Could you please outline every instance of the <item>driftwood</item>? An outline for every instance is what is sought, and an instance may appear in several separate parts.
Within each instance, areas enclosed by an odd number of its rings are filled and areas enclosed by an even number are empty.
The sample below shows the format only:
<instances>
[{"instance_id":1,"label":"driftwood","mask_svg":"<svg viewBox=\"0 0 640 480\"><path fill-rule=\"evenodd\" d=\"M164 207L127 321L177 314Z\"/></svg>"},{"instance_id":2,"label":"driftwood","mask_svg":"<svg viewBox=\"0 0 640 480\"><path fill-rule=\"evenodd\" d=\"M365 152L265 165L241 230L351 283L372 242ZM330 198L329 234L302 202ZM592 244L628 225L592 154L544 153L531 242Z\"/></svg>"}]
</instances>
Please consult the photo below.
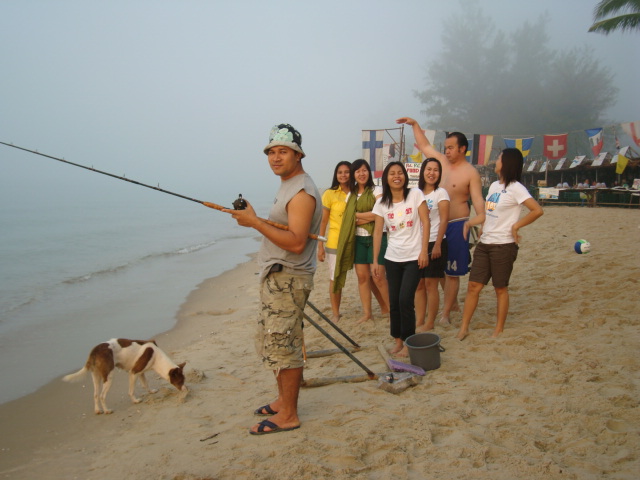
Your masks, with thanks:
<instances>
[{"instance_id":1,"label":"driftwood","mask_svg":"<svg viewBox=\"0 0 640 480\"><path fill-rule=\"evenodd\" d=\"M321 357L328 356L339 353L344 353L339 349L328 349L309 352L308 351L305 358L316 358ZM347 348L351 353L359 351L360 349L355 347Z\"/></svg>"},{"instance_id":2,"label":"driftwood","mask_svg":"<svg viewBox=\"0 0 640 480\"><path fill-rule=\"evenodd\" d=\"M385 364L388 365L391 358L386 350L383 345L378 345L378 350L384 360Z\"/></svg>"},{"instance_id":3,"label":"driftwood","mask_svg":"<svg viewBox=\"0 0 640 480\"><path fill-rule=\"evenodd\" d=\"M309 388L314 387L324 386L336 383L359 383L364 382L370 380L374 380L378 378L378 374L374 374L372 375L357 375L334 377L318 378L304 379L301 386Z\"/></svg>"}]
</instances>

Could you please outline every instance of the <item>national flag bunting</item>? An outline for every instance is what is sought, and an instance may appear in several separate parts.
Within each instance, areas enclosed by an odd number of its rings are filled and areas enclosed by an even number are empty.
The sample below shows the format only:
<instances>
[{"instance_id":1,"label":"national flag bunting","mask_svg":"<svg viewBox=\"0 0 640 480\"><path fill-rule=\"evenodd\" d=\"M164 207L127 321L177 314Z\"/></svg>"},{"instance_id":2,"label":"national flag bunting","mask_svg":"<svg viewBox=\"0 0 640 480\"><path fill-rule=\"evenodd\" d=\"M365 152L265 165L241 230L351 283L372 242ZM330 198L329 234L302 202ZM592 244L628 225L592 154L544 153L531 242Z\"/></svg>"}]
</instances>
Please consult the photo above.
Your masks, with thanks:
<instances>
[{"instance_id":1,"label":"national flag bunting","mask_svg":"<svg viewBox=\"0 0 640 480\"><path fill-rule=\"evenodd\" d=\"M581 163L585 158L587 156L583 155L580 155L582 156L576 156L573 160L569 167L570 168L574 168L581 164Z\"/></svg>"},{"instance_id":2,"label":"national flag bunting","mask_svg":"<svg viewBox=\"0 0 640 480\"><path fill-rule=\"evenodd\" d=\"M395 144L394 143L390 144L383 144L382 163L382 171L391 162L396 161L395 154Z\"/></svg>"},{"instance_id":3,"label":"national flag bunting","mask_svg":"<svg viewBox=\"0 0 640 480\"><path fill-rule=\"evenodd\" d=\"M589 140L593 154L597 157L602 149L603 147L603 128L595 128L593 129L589 129L585 130Z\"/></svg>"},{"instance_id":4,"label":"national flag bunting","mask_svg":"<svg viewBox=\"0 0 640 480\"><path fill-rule=\"evenodd\" d=\"M517 148L522 152L524 159L526 159L532 147L534 137L528 137L524 138L520 138L516 139L504 138L504 141L507 148Z\"/></svg>"},{"instance_id":5,"label":"national flag bunting","mask_svg":"<svg viewBox=\"0 0 640 480\"><path fill-rule=\"evenodd\" d=\"M362 137L363 159L369 163L371 169L374 173L374 178L381 178L384 169L382 152L383 146L384 130L362 130Z\"/></svg>"},{"instance_id":6,"label":"national flag bunting","mask_svg":"<svg viewBox=\"0 0 640 480\"><path fill-rule=\"evenodd\" d=\"M617 157L616 168L616 174L622 174L624 171L627 165L629 160L626 156L627 150L628 152L628 147L624 147L619 150Z\"/></svg>"},{"instance_id":7,"label":"national flag bunting","mask_svg":"<svg viewBox=\"0 0 640 480\"><path fill-rule=\"evenodd\" d=\"M422 163L423 159L423 154L419 151L416 153L408 156L412 159L412 163Z\"/></svg>"},{"instance_id":8,"label":"national flag bunting","mask_svg":"<svg viewBox=\"0 0 640 480\"><path fill-rule=\"evenodd\" d=\"M422 130L431 145L434 145L436 132L435 130L430 130L426 129L428 130ZM414 143L413 150L411 156L412 157L416 156L419 153L421 153L417 145L417 143ZM422 158L421 155L420 158Z\"/></svg>"},{"instance_id":9,"label":"national flag bunting","mask_svg":"<svg viewBox=\"0 0 640 480\"><path fill-rule=\"evenodd\" d=\"M629 122L621 124L622 128L626 134L630 136L636 144L636 145L640 146L640 122Z\"/></svg>"},{"instance_id":10,"label":"national flag bunting","mask_svg":"<svg viewBox=\"0 0 640 480\"><path fill-rule=\"evenodd\" d=\"M473 151L472 164L477 165L486 165L489 163L493 140L493 135L474 135L473 144L476 146Z\"/></svg>"},{"instance_id":11,"label":"national flag bunting","mask_svg":"<svg viewBox=\"0 0 640 480\"><path fill-rule=\"evenodd\" d=\"M544 141L543 154L546 158L551 159L559 159L567 154L567 142L568 134L562 134L558 135L544 135Z\"/></svg>"}]
</instances>

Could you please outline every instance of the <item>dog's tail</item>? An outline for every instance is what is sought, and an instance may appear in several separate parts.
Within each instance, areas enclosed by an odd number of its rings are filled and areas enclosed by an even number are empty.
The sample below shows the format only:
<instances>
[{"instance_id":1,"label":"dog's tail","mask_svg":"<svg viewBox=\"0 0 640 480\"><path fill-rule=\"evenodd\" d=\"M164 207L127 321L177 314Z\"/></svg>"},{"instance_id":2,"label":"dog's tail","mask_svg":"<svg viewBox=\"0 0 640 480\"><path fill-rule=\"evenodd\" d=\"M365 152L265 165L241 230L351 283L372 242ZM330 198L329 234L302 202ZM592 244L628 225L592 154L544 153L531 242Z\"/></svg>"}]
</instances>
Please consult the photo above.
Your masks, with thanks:
<instances>
[{"instance_id":1,"label":"dog's tail","mask_svg":"<svg viewBox=\"0 0 640 480\"><path fill-rule=\"evenodd\" d=\"M75 373L69 374L63 377L62 380L66 382L74 382L78 381L83 378L88 371L87 367L85 366Z\"/></svg>"}]
</instances>

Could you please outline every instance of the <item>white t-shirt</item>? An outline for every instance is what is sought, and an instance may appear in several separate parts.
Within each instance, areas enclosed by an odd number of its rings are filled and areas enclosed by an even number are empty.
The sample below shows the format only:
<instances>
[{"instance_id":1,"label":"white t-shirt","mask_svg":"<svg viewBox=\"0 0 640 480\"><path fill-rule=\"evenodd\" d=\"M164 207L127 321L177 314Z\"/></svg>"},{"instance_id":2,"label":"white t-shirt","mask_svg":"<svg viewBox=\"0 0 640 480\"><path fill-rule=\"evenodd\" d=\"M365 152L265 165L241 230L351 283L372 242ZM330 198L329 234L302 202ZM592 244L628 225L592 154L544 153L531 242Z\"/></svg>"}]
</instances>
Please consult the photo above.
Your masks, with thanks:
<instances>
[{"instance_id":1,"label":"white t-shirt","mask_svg":"<svg viewBox=\"0 0 640 480\"><path fill-rule=\"evenodd\" d=\"M388 246L384 258L395 262L403 262L417 260L421 251L422 241L422 225L419 217L418 208L425 200L424 195L418 188L411 188L406 200L394 204L390 207L381 203L382 198L378 199L372 210L374 214L383 218L384 224L387 229Z\"/></svg>"},{"instance_id":2,"label":"white t-shirt","mask_svg":"<svg viewBox=\"0 0 640 480\"><path fill-rule=\"evenodd\" d=\"M443 188L439 187L435 190L424 196L429 210L430 230L430 242L435 242L437 239L438 232L440 225L439 203L444 200L451 201L448 192ZM445 236L442 238L446 238L446 234Z\"/></svg>"},{"instance_id":3,"label":"white t-shirt","mask_svg":"<svg viewBox=\"0 0 640 480\"><path fill-rule=\"evenodd\" d=\"M485 244L501 244L512 243L515 241L511 232L511 227L519 220L523 202L532 197L526 188L520 182L511 182L506 189L504 185L495 180L491 185L488 191L485 204L486 219L483 227L483 231L480 241Z\"/></svg>"}]
</instances>

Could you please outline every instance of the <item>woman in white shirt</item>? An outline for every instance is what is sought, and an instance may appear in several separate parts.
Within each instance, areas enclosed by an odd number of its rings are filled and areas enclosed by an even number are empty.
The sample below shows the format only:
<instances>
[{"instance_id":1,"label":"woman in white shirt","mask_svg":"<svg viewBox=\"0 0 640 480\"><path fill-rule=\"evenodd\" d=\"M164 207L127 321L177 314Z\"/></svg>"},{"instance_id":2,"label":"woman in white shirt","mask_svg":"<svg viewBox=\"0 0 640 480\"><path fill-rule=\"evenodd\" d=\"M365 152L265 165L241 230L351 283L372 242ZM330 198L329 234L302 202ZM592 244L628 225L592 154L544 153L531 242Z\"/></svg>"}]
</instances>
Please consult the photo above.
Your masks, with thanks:
<instances>
[{"instance_id":1,"label":"woman in white shirt","mask_svg":"<svg viewBox=\"0 0 640 480\"><path fill-rule=\"evenodd\" d=\"M429 265L420 271L421 277L415 294L416 326L416 331L421 332L428 331L433 329L439 306L439 299L438 286L440 279L444 279L444 272L447 260L447 248L446 231L448 224L450 199L446 190L440 187L442 168L440 161L434 158L428 158L422 164L418 184L418 188L423 192L429 213L430 227L429 250ZM427 323L424 321L428 306Z\"/></svg>"},{"instance_id":2,"label":"woman in white shirt","mask_svg":"<svg viewBox=\"0 0 640 480\"><path fill-rule=\"evenodd\" d=\"M386 167L382 176L383 193L373 208L373 212L376 216L373 241L373 271L375 276L381 276L381 270L377 258L380 251L382 241L383 225L387 230L388 246L384 257L389 291L390 315L390 332L395 341L395 346L388 352L402 357L408 356L408 350L404 343L407 338L415 333L415 317L414 298L419 279L419 269L428 266L429 217L423 193L418 189L408 188L408 176L404 165L399 162L391 162Z\"/></svg>"},{"instance_id":3,"label":"woman in white shirt","mask_svg":"<svg viewBox=\"0 0 640 480\"><path fill-rule=\"evenodd\" d=\"M485 203L485 212L473 218L484 221L482 234L479 243L475 248L464 306L461 327L457 337L460 341L469 334L469 325L476 308L481 291L491 278L497 298L497 322L492 338L497 337L503 331L509 307L508 286L514 263L516 259L521 238L518 234L520 228L530 224L544 214L543 210L520 181L523 164L523 156L519 149L511 148L504 149L496 162L495 171L500 178L490 186ZM529 211L524 217L519 218L523 204ZM466 222L464 232L468 232L469 222Z\"/></svg>"}]
</instances>

